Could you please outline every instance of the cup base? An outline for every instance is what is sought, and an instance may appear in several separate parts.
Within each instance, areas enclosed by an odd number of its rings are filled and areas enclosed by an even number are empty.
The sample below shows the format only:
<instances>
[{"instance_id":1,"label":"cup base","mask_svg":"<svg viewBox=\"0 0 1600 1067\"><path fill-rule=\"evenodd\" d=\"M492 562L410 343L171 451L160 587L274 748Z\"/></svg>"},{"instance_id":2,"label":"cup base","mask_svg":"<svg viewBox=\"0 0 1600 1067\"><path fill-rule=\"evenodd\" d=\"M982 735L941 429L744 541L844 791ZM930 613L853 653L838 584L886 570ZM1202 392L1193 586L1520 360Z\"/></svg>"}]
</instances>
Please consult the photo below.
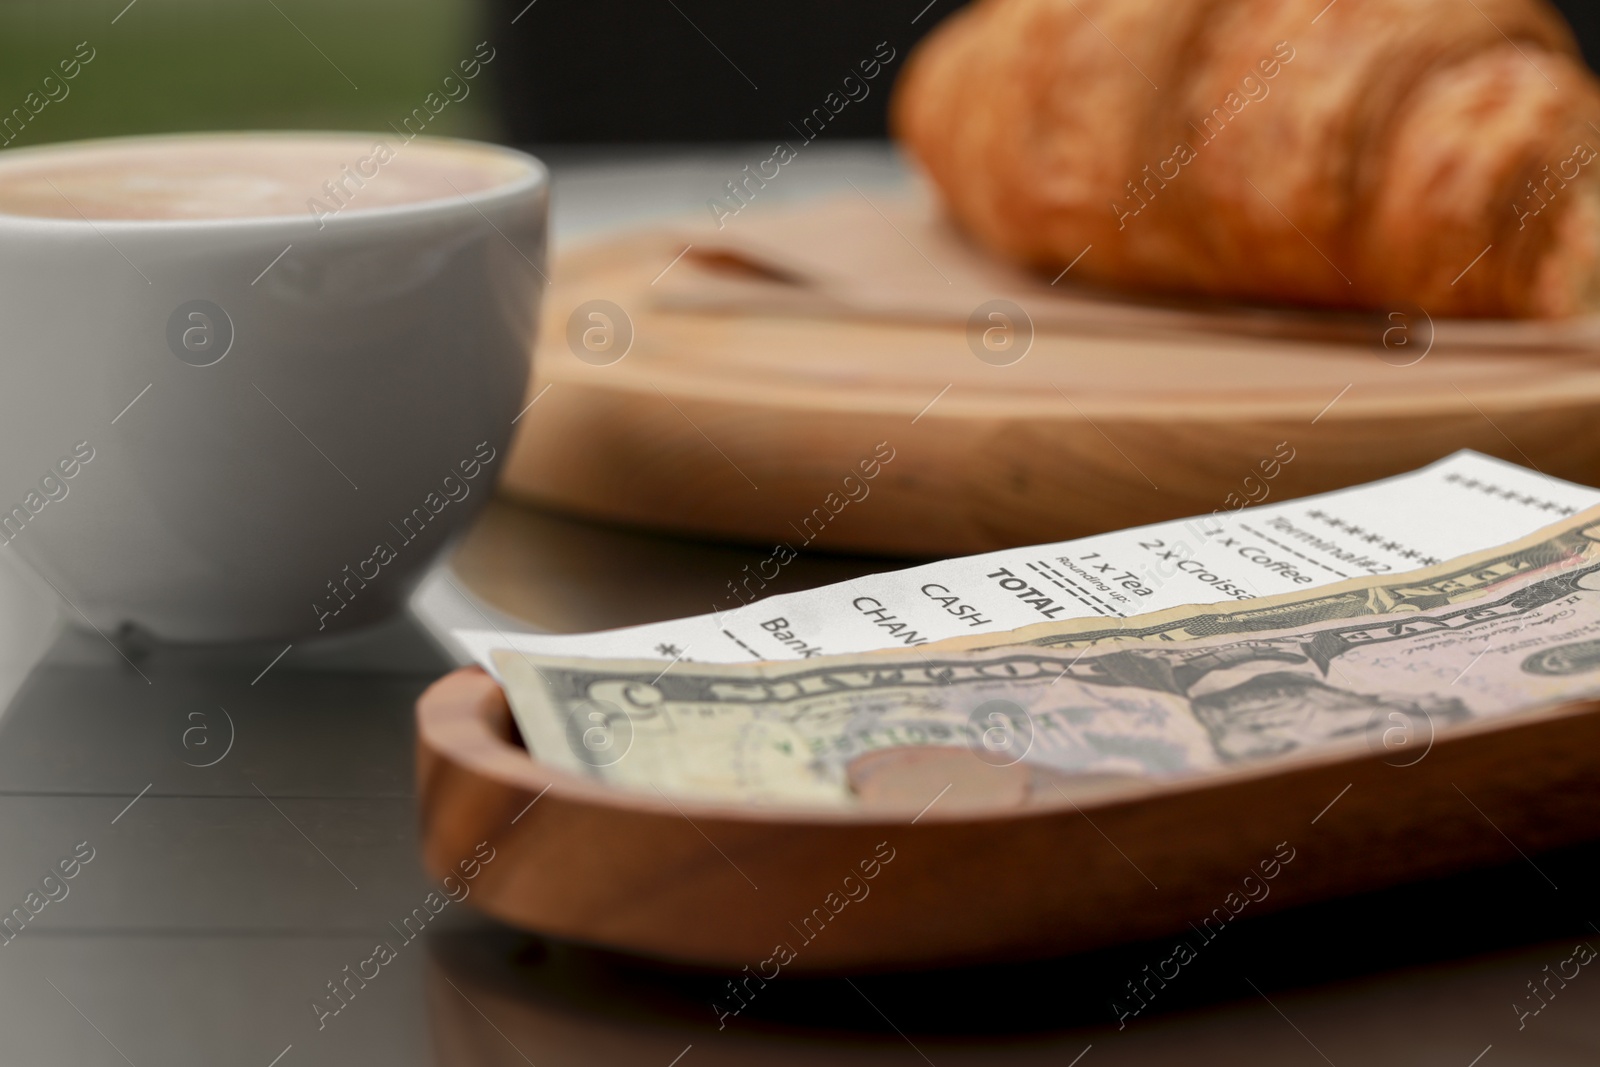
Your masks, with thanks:
<instances>
[{"instance_id":1,"label":"cup base","mask_svg":"<svg viewBox=\"0 0 1600 1067\"><path fill-rule=\"evenodd\" d=\"M434 677L459 665L422 623L408 613L400 613L384 621L316 638L195 642L166 641L137 626L117 632L99 632L77 620L64 628L45 657L49 662L78 666L100 666L143 675L147 680L175 672L224 672L237 675L245 685L266 682L281 672L412 674Z\"/></svg>"},{"instance_id":2,"label":"cup base","mask_svg":"<svg viewBox=\"0 0 1600 1067\"><path fill-rule=\"evenodd\" d=\"M153 613L134 618L112 614L102 615L89 609L90 626L115 643L136 649L150 645L210 645L309 640L348 635L395 619L403 613L410 593L410 589L387 595L371 590L338 613L319 618L309 606L300 609L291 617L286 613L243 613L223 611L201 614L190 611L169 614ZM83 619L71 612L68 623L85 628Z\"/></svg>"}]
</instances>

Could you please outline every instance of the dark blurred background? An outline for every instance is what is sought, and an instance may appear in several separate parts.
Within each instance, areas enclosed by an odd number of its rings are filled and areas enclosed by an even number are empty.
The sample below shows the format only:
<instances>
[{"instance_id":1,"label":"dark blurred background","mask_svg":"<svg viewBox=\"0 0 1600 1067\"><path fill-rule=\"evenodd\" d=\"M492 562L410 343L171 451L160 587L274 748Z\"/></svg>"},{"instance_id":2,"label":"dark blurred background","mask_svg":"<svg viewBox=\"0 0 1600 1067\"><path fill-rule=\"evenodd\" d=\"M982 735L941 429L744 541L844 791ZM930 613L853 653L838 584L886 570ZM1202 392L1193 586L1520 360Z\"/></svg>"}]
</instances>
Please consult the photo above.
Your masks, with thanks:
<instances>
[{"instance_id":1,"label":"dark blurred background","mask_svg":"<svg viewBox=\"0 0 1600 1067\"><path fill-rule=\"evenodd\" d=\"M846 100L846 76L859 79L847 88L861 99L845 104L827 124L826 137L883 137L888 90L910 46L963 0L770 0L756 5L723 0L538 0L506 34L505 117L512 138L527 142L755 140L796 136L796 126L832 93ZM871 82L862 78L860 62L873 59L882 42L881 56L894 55ZM503 26L526 7L527 0L494 0Z\"/></svg>"},{"instance_id":2,"label":"dark blurred background","mask_svg":"<svg viewBox=\"0 0 1600 1067\"><path fill-rule=\"evenodd\" d=\"M753 140L792 136L791 126L819 105L881 40L898 52L888 74L897 74L909 46L967 0L772 0L756 5L726 0L540 0L530 9L526 0L494 0L498 26L521 14L513 33L507 33L506 119L512 138L524 142ZM879 77L863 102L846 106L828 128L827 137L884 137L888 77ZM1591 67L1600 62L1600 0L1562 0L1558 5L1578 32Z\"/></svg>"},{"instance_id":3,"label":"dark blurred background","mask_svg":"<svg viewBox=\"0 0 1600 1067\"><path fill-rule=\"evenodd\" d=\"M0 0L0 114L10 113L83 40L96 52L65 98L36 114L15 145L111 134L222 128L347 128L384 130L419 106L486 39L495 56L464 98L445 107L431 127L441 134L499 139L519 144L747 141L786 137L832 93L856 96L831 117L823 134L828 139L883 136L888 88L914 42L965 0L765 0L371 0L133 0ZM1600 2L1559 0L1592 66L1600 62ZM891 53L875 79L863 79L861 65Z\"/></svg>"}]
</instances>

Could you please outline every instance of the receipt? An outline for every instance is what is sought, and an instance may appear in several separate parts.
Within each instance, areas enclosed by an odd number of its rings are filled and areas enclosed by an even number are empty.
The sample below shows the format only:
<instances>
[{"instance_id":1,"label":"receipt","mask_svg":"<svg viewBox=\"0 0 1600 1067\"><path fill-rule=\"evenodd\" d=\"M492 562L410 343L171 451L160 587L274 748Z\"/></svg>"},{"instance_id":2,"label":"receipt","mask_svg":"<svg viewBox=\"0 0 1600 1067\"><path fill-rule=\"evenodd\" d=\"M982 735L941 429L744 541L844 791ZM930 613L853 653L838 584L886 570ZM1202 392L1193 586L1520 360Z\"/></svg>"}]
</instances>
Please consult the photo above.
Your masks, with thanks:
<instances>
[{"instance_id":1,"label":"receipt","mask_svg":"<svg viewBox=\"0 0 1600 1067\"><path fill-rule=\"evenodd\" d=\"M1060 542L951 559L788 594L759 597L759 578L743 585L749 600L733 600L705 615L595 633L539 634L457 629L453 635L467 653L498 678L491 653L498 649L557 656L720 663L784 660L916 646L959 636L1007 631L1037 623L1093 616L1118 618L1190 604L1209 604L1303 590L1355 577L1410 571L1515 540L1600 502L1599 491L1465 450L1418 471L1344 490Z\"/></svg>"}]
</instances>

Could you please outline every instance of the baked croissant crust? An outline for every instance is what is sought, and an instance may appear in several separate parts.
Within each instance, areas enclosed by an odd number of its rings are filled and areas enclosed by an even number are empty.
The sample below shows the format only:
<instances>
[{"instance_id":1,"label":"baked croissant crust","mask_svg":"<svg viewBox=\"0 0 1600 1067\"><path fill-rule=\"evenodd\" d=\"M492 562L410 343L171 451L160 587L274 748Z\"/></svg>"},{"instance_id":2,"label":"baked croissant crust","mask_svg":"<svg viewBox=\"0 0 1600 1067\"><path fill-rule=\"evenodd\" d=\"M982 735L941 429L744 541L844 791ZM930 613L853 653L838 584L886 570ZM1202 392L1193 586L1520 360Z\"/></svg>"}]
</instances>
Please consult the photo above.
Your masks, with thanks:
<instances>
[{"instance_id":1,"label":"baked croissant crust","mask_svg":"<svg viewBox=\"0 0 1600 1067\"><path fill-rule=\"evenodd\" d=\"M1435 316L1557 317L1595 310L1600 302L1600 84L1583 64L1566 23L1542 0L1062 0L981 0L951 17L915 50L895 90L894 131L928 173L957 223L985 247L1007 258L1053 273L1078 259L1073 278L1127 289L1331 308L1386 309L1419 305Z\"/></svg>"}]
</instances>

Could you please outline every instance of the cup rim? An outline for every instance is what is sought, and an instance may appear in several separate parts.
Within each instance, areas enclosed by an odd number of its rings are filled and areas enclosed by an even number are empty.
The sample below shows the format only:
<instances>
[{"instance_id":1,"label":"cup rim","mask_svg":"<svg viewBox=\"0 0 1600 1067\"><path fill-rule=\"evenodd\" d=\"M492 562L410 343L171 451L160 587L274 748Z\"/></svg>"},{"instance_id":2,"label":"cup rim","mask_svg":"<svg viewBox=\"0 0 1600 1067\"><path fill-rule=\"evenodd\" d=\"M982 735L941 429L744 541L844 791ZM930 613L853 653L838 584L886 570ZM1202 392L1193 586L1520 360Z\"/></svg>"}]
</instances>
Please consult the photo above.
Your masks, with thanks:
<instances>
[{"instance_id":1,"label":"cup rim","mask_svg":"<svg viewBox=\"0 0 1600 1067\"><path fill-rule=\"evenodd\" d=\"M432 146L457 146L510 159L524 167L522 175L487 189L461 195L357 210L327 218L325 228L344 230L402 220L425 219L457 212L466 205L476 212L549 189L549 169L537 156L508 146L465 138L417 135L403 143L420 141ZM117 232L130 234L268 230L309 225L323 230L317 219L302 213L206 218L106 219L12 214L0 210L0 230L43 232ZM6 151L3 158L48 154L68 146L176 142L225 137L257 139L325 139L386 141L385 135L372 131L346 130L219 130L153 134L140 134L45 143Z\"/></svg>"}]
</instances>

